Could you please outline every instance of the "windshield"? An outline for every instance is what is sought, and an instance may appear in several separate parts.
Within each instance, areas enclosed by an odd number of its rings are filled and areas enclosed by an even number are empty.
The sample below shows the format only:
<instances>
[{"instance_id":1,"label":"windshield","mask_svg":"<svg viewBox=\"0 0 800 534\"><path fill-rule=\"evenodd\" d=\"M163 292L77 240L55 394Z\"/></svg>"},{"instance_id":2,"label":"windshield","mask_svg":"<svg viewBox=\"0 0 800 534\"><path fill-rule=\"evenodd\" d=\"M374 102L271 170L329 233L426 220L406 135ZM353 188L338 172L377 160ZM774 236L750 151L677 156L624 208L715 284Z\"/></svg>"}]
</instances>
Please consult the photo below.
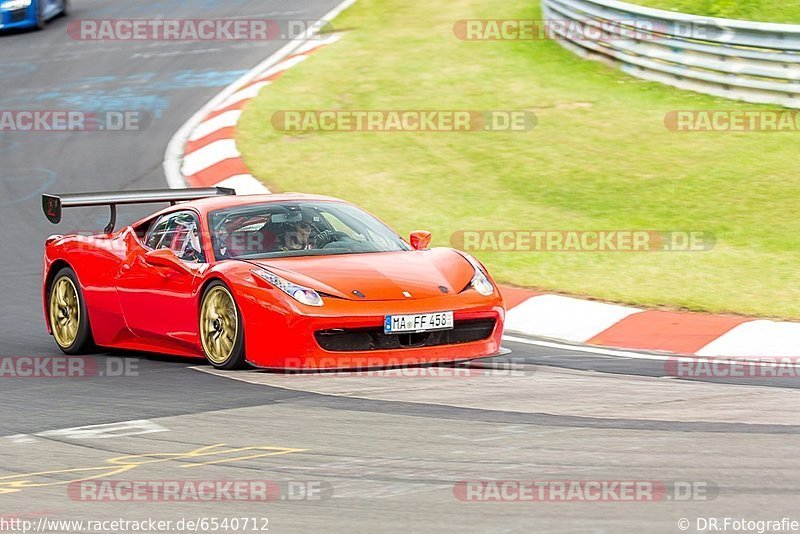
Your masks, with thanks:
<instances>
[{"instance_id":1,"label":"windshield","mask_svg":"<svg viewBox=\"0 0 800 534\"><path fill-rule=\"evenodd\" d=\"M400 251L411 250L409 246L394 232L369 214L349 204L333 202L275 202L224 209L209 214L209 223L215 255L219 259L250 259Z\"/></svg>"}]
</instances>

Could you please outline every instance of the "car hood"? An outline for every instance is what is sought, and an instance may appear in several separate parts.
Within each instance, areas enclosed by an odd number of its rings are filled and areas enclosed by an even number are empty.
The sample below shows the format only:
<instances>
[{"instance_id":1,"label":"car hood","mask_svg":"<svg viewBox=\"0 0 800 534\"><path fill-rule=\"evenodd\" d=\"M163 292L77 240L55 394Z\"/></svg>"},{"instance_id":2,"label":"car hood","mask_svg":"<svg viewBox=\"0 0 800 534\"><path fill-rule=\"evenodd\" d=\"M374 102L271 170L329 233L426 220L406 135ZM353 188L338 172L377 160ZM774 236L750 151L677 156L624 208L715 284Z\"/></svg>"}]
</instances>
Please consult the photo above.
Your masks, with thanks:
<instances>
[{"instance_id":1,"label":"car hood","mask_svg":"<svg viewBox=\"0 0 800 534\"><path fill-rule=\"evenodd\" d=\"M261 266L291 281L340 298L359 301L401 300L430 298L447 294L457 294L468 285L474 274L474 267L460 254L452 249L438 248L425 251L412 251L303 257L257 260L249 260L254 264Z\"/></svg>"}]
</instances>

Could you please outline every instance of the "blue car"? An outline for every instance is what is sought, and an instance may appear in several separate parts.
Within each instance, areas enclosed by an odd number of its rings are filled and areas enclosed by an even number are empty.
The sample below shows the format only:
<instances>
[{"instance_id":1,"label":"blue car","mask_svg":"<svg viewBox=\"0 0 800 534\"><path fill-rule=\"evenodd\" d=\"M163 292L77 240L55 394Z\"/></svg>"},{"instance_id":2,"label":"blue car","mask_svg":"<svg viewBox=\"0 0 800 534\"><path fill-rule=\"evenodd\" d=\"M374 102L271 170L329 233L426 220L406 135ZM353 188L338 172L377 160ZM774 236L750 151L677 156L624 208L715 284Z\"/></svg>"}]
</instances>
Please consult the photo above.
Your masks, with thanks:
<instances>
[{"instance_id":1,"label":"blue car","mask_svg":"<svg viewBox=\"0 0 800 534\"><path fill-rule=\"evenodd\" d=\"M69 0L0 0L0 31L14 29L34 28L41 29L45 26L46 22L58 16L63 16L67 14Z\"/></svg>"}]
</instances>

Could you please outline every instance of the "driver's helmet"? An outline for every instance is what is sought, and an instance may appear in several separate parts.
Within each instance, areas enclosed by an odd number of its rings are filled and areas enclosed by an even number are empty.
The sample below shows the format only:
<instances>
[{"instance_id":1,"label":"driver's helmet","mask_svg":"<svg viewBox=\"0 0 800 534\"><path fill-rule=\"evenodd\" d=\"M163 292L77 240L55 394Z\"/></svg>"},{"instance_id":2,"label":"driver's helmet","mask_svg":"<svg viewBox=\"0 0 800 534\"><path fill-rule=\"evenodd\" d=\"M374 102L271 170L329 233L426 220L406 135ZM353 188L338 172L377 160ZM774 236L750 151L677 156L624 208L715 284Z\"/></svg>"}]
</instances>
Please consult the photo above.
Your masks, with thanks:
<instances>
[{"instance_id":1,"label":"driver's helmet","mask_svg":"<svg viewBox=\"0 0 800 534\"><path fill-rule=\"evenodd\" d=\"M189 239L189 244L191 248L195 251L199 252L201 250L201 246L199 233L196 223L190 228Z\"/></svg>"},{"instance_id":2,"label":"driver's helmet","mask_svg":"<svg viewBox=\"0 0 800 534\"><path fill-rule=\"evenodd\" d=\"M186 261L198 261L200 258L200 251L202 248L200 245L200 235L197 230L197 223L192 219L176 220L175 236L171 247L178 257Z\"/></svg>"},{"instance_id":3,"label":"driver's helmet","mask_svg":"<svg viewBox=\"0 0 800 534\"><path fill-rule=\"evenodd\" d=\"M182 248L179 252L179 256L186 261L199 261L200 257L201 246L198 228L196 222L193 220L189 220L185 221L179 221L178 224L183 227L182 232L184 236Z\"/></svg>"},{"instance_id":4,"label":"driver's helmet","mask_svg":"<svg viewBox=\"0 0 800 534\"><path fill-rule=\"evenodd\" d=\"M281 228L281 237L283 247L288 250L301 250L312 248L313 238L316 231L314 226L308 222L303 220L303 221L284 223Z\"/></svg>"}]
</instances>

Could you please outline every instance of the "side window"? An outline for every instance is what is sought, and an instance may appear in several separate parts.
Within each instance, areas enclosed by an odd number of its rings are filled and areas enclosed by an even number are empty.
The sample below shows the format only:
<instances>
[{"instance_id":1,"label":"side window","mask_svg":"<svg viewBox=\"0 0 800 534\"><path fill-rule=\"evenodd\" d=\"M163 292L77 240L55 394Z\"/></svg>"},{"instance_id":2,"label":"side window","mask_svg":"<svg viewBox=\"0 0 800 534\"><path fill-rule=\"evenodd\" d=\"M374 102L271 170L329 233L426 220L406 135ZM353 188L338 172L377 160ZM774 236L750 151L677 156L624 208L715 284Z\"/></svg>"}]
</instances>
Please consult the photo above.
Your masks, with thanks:
<instances>
[{"instance_id":1,"label":"side window","mask_svg":"<svg viewBox=\"0 0 800 534\"><path fill-rule=\"evenodd\" d=\"M169 248L182 260L190 262L206 262L202 250L199 233L199 226L196 216L190 212L179 212L162 216L151 227L144 241L147 247L154 250L164 248Z\"/></svg>"},{"instance_id":2,"label":"side window","mask_svg":"<svg viewBox=\"0 0 800 534\"><path fill-rule=\"evenodd\" d=\"M164 240L170 223L170 215L166 215L157 220L150 228L144 240L144 244L149 248L154 250L162 248L161 244Z\"/></svg>"}]
</instances>

